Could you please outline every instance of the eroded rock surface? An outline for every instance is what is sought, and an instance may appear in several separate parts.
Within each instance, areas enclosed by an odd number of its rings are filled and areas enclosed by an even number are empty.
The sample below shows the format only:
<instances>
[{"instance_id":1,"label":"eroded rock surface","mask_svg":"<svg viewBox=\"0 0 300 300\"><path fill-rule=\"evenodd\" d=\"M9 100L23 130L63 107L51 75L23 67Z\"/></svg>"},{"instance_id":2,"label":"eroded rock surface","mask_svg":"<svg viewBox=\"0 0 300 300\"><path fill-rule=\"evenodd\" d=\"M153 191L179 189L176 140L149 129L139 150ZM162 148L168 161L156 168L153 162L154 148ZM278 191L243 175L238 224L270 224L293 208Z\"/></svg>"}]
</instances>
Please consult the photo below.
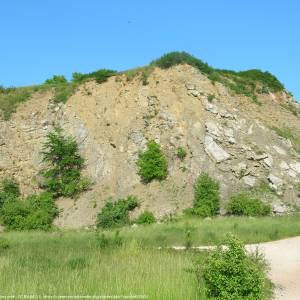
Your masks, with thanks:
<instances>
[{"instance_id":1,"label":"eroded rock surface","mask_svg":"<svg viewBox=\"0 0 300 300\"><path fill-rule=\"evenodd\" d=\"M167 70L155 69L148 79L149 84L145 87L138 77L128 82L125 75L118 75L101 84L92 81L83 84L65 104L56 104L51 101L53 92L37 93L32 96L31 100L20 105L10 121L0 121L0 177L13 176L21 183L22 194L28 194L39 190L38 183L38 171L42 168L41 153L42 145L48 132L56 125L61 126L76 138L82 155L86 158L85 174L92 179L93 185L90 191L81 195L75 202L71 199L59 199L58 204L62 211L56 222L59 226L80 227L94 224L96 215L109 197L116 198L135 195L140 199L141 205L140 210L147 209L159 217L167 214L179 212L183 209L192 205L194 181L201 172L207 172L219 181L222 200L226 200L233 193L258 186L263 181L276 191L273 209L274 213L282 213L288 204L299 205L300 199L296 187L300 181L300 156L291 140L279 136L272 128L283 128L287 125L294 130L294 135L300 139L300 118L288 111L283 111L282 103L292 99L281 93L271 96L267 94L259 95L260 107L247 97L235 95L224 86L218 83L214 84L203 74L189 66L177 66ZM164 182L154 181L146 185L139 180L136 164L138 153L146 148L147 141L152 139L159 142L168 159L169 165L169 176ZM177 147L184 147L188 154L182 162L176 155ZM209 94L215 96L213 100L208 101Z\"/></svg>"}]
</instances>

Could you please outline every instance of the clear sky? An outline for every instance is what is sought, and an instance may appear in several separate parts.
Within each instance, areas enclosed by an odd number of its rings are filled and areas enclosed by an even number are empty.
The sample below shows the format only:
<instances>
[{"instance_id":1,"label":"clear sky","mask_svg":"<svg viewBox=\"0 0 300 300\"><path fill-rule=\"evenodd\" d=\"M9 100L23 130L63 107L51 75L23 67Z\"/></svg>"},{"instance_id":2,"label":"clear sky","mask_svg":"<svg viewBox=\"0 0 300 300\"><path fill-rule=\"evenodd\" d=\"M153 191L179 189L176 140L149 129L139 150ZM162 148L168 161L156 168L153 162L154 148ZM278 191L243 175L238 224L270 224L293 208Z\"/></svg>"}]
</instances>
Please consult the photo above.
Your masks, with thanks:
<instances>
[{"instance_id":1,"label":"clear sky","mask_svg":"<svg viewBox=\"0 0 300 300\"><path fill-rule=\"evenodd\" d=\"M122 70L144 65L167 52L177 50L186 51L207 62L214 67L238 70L257 68L269 71L276 75L295 96L300 100L300 0L106 0L0 0L0 86L16 86L40 83L54 74L62 74L69 78L74 71L88 72L103 68Z\"/></svg>"}]
</instances>

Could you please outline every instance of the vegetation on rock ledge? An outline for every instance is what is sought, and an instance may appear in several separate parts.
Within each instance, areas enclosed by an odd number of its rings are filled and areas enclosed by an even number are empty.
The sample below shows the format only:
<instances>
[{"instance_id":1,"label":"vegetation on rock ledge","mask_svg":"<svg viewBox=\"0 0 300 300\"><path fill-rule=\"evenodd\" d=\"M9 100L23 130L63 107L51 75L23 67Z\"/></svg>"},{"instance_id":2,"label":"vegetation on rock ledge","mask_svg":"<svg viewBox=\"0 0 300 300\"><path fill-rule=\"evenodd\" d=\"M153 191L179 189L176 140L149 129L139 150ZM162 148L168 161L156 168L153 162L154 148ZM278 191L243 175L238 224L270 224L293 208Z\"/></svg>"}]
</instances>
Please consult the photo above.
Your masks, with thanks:
<instances>
[{"instance_id":1,"label":"vegetation on rock ledge","mask_svg":"<svg viewBox=\"0 0 300 300\"><path fill-rule=\"evenodd\" d=\"M165 156L161 149L159 144L154 141L150 141L147 145L147 150L139 154L139 158L137 162L137 165L139 168L138 174L140 175L143 181L147 183L155 179L162 180L166 178L168 174L168 164Z\"/></svg>"},{"instance_id":2,"label":"vegetation on rock ledge","mask_svg":"<svg viewBox=\"0 0 300 300\"><path fill-rule=\"evenodd\" d=\"M34 92L47 90L52 88L54 91L53 101L65 103L74 92L79 85L89 80L94 80L98 83L103 83L110 77L117 74L126 74L129 81L138 74L144 86L148 84L148 77L155 67L166 69L176 65L185 64L191 65L207 76L213 83L218 82L224 85L237 94L243 95L251 98L255 103L260 104L257 98L257 94L262 94L272 92L284 91L284 86L275 76L270 73L255 69L237 72L237 71L217 69L210 66L201 60L185 52L171 52L153 61L147 66L130 70L123 72L119 72L107 69L101 69L94 72L83 74L85 73L74 72L70 83L63 75L55 75L51 78L46 80L43 84L30 87L14 88L4 88L0 86L0 111L4 120L8 120L13 112L15 112L17 105L22 102L27 101ZM295 114L295 110L291 111Z\"/></svg>"}]
</instances>

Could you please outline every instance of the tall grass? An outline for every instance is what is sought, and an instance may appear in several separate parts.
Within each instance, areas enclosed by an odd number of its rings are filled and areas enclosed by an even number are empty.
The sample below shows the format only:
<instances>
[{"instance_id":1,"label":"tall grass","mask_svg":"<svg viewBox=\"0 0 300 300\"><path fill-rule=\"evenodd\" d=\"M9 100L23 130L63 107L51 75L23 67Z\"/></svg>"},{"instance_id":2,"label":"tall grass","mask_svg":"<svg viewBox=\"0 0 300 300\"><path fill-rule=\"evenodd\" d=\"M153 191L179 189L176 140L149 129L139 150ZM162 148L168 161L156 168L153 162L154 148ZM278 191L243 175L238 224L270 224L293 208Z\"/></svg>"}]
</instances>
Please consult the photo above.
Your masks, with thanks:
<instances>
[{"instance_id":1,"label":"tall grass","mask_svg":"<svg viewBox=\"0 0 300 300\"><path fill-rule=\"evenodd\" d=\"M149 226L125 227L120 230L120 234L128 240L134 239L142 242L144 245L162 247L166 247L180 245L185 245L186 241L187 232L189 232L189 238L192 246L205 245L214 245L223 242L230 231L245 243L252 243L263 242L285 238L300 235L300 214L294 214L296 215L271 217L218 217L207 220L195 217L183 218L169 223L155 224ZM111 231L106 231L107 236L111 234Z\"/></svg>"},{"instance_id":2,"label":"tall grass","mask_svg":"<svg viewBox=\"0 0 300 300\"><path fill-rule=\"evenodd\" d=\"M1 295L8 296L24 295L97 296L105 295L114 296L145 295L150 299L180 300L185 299L205 299L203 283L197 281L194 271L195 261L203 260L206 255L188 251L178 252L166 249L169 245L186 245L193 246L219 243L224 241L227 234L231 232L247 243L251 243L278 239L290 236L300 235L300 214L290 216L250 218L242 217L220 217L211 219L187 218L182 218L172 222L145 226L132 227L128 226L121 229L119 235L115 235L115 231L103 230L99 233L94 231L17 232L5 232L0 235L5 244L0 250L0 279Z\"/></svg>"},{"instance_id":3,"label":"tall grass","mask_svg":"<svg viewBox=\"0 0 300 300\"><path fill-rule=\"evenodd\" d=\"M56 232L54 233L8 233L4 235L10 244L10 248L1 253L0 260L0 272L4 275L0 277L1 295L64 295L68 296L83 295L103 295L116 296L145 295L150 299L180 300L185 299L203 299L203 289L199 287L194 273L187 271L193 264L193 254L173 252L144 247L138 242L134 241L126 242L119 247L102 249L97 243L94 233L62 233Z\"/></svg>"}]
</instances>

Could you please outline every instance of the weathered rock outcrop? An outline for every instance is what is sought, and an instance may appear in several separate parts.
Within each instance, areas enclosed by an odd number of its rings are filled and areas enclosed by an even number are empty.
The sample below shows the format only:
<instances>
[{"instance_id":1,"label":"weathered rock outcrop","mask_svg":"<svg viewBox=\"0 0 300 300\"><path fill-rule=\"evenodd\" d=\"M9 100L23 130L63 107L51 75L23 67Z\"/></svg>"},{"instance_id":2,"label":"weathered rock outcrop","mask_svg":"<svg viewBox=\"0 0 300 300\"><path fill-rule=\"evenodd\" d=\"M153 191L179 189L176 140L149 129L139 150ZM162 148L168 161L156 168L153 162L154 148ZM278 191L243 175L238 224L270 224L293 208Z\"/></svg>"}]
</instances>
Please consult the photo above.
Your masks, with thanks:
<instances>
[{"instance_id":1,"label":"weathered rock outcrop","mask_svg":"<svg viewBox=\"0 0 300 300\"><path fill-rule=\"evenodd\" d=\"M93 181L92 189L82 195L75 202L71 199L58 199L58 205L63 209L56 223L62 226L77 227L93 224L97 213L109 197L117 198L133 194L141 200L141 209L147 208L155 213L158 217L181 210L191 205L193 197L193 184L200 172L207 172L220 181L222 199L226 200L232 193L255 187L264 181L276 191L268 201L274 202L273 209L275 213L283 213L289 204L299 205L298 193L295 187L300 181L300 157L293 147L293 142L280 136L271 128L295 128L295 136L300 137L300 119L282 107L283 103L294 101L286 94L261 95L259 99L263 106L259 106L246 97L235 95L219 83L213 84L208 78L192 67L183 65L166 70L155 69L148 79L149 84L144 86L138 77L128 82L125 75L116 75L104 83L88 82L79 87L75 94L64 104L55 104L50 100L53 96L51 92L34 94L31 100L19 106L17 111L9 121L0 121L0 177L13 176L20 182L23 194L28 194L38 189L38 172L41 168L41 147L47 133L56 125L60 125L69 133L74 135L86 160L85 172ZM145 149L148 139L153 139L159 142L168 159L169 165L169 176L165 181L146 184L141 182L137 172L136 162L139 151ZM188 153L182 162L176 155L177 147L184 147ZM207 100L210 94L215 96L211 103Z\"/></svg>"}]
</instances>

